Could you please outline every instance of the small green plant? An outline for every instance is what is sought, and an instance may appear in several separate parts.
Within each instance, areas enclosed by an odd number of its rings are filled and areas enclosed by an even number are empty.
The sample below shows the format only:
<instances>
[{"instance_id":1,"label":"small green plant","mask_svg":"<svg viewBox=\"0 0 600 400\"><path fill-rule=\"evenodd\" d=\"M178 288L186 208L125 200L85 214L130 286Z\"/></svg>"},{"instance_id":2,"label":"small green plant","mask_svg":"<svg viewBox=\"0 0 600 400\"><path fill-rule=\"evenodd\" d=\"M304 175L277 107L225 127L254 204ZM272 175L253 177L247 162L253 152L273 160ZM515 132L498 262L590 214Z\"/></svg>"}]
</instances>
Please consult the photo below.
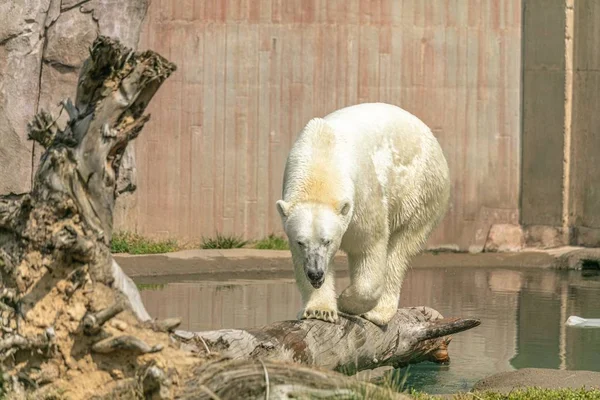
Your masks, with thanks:
<instances>
[{"instance_id":1,"label":"small green plant","mask_svg":"<svg viewBox=\"0 0 600 400\"><path fill-rule=\"evenodd\" d=\"M166 284L145 284L137 283L136 285L138 289L140 292L146 290L161 290L165 288L166 286Z\"/></svg>"},{"instance_id":2,"label":"small green plant","mask_svg":"<svg viewBox=\"0 0 600 400\"><path fill-rule=\"evenodd\" d=\"M277 236L272 234L267 237L257 241L254 247L257 249L286 250L289 250L289 243L285 237Z\"/></svg>"},{"instance_id":3,"label":"small green plant","mask_svg":"<svg viewBox=\"0 0 600 400\"><path fill-rule=\"evenodd\" d=\"M135 233L125 232L117 232L113 234L111 242L111 253L118 253L141 254L156 254L176 251L180 248L175 240L155 240L147 238Z\"/></svg>"},{"instance_id":4,"label":"small green plant","mask_svg":"<svg viewBox=\"0 0 600 400\"><path fill-rule=\"evenodd\" d=\"M399 369L394 369L374 378L367 379L378 386L386 389L396 393L399 392L406 392L406 382L410 374L410 365L405 368Z\"/></svg>"},{"instance_id":5,"label":"small green plant","mask_svg":"<svg viewBox=\"0 0 600 400\"><path fill-rule=\"evenodd\" d=\"M235 236L228 236L217 233L216 238L203 238L201 247L204 249L230 249L241 248L245 246L247 242L240 238Z\"/></svg>"}]
</instances>

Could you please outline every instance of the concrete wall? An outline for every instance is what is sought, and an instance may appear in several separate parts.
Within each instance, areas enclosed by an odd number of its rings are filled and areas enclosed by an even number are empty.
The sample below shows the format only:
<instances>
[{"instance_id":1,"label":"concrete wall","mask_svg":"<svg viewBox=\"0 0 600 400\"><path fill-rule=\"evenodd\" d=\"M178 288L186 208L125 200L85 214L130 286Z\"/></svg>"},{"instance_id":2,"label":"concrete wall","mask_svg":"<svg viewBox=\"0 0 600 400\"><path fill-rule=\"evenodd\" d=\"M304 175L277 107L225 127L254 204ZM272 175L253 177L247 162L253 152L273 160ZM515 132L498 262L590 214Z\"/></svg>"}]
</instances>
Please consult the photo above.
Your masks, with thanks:
<instances>
[{"instance_id":1,"label":"concrete wall","mask_svg":"<svg viewBox=\"0 0 600 400\"><path fill-rule=\"evenodd\" d=\"M600 163L596 162L600 148L600 2L593 0L575 0L575 7L573 72L573 84L571 160L570 172L572 197L570 206L571 224L574 229L573 242L587 246L600 246Z\"/></svg>"},{"instance_id":2,"label":"concrete wall","mask_svg":"<svg viewBox=\"0 0 600 400\"><path fill-rule=\"evenodd\" d=\"M214 235L216 231L239 234L252 239L282 229L274 205L280 196L284 162L295 135L309 119L357 102L380 101L395 103L416 114L432 128L447 155L454 187L450 212L432 239L433 244L455 244L465 248L473 244L483 244L492 222L517 222L520 160L520 87L521 1L413 0L297 0L215 1L191 3L172 0L151 3L142 33L141 47L156 49L178 64L179 70L167 81L150 106L153 117L136 143L139 185L134 217L123 226L150 235L193 237Z\"/></svg>"},{"instance_id":3,"label":"concrete wall","mask_svg":"<svg viewBox=\"0 0 600 400\"><path fill-rule=\"evenodd\" d=\"M547 247L564 244L600 246L600 166L592 161L600 144L600 23L600 2L592 0L525 0L523 20L523 128L521 210L521 222L525 229L528 244Z\"/></svg>"},{"instance_id":4,"label":"concrete wall","mask_svg":"<svg viewBox=\"0 0 600 400\"><path fill-rule=\"evenodd\" d=\"M521 220L524 225L541 225L562 226L563 204L562 200L565 100L565 1L525 0L523 16L523 73L522 174Z\"/></svg>"},{"instance_id":5,"label":"concrete wall","mask_svg":"<svg viewBox=\"0 0 600 400\"><path fill-rule=\"evenodd\" d=\"M450 164L454 188L450 212L429 243L433 245L452 244L465 248L484 244L492 224L523 224L527 245L548 246L567 244L600 245L600 170L592 158L599 144L600 45L600 3L594 0L439 0L428 2L413 0L249 0L193 2L170 1L125 1L117 7L111 0L22 0L0 4L0 193L28 191L40 152L26 138L26 123L42 106L58 111L57 102L73 93L78 72L90 43L100 33L117 37L132 47L154 48L180 65L149 107L154 117L130 151L120 184L121 189L138 187L137 195L120 198L115 226L153 236L192 238L213 235L218 231L253 238L280 231L280 223L273 204L279 198L284 159L296 133L312 116L321 116L339 107L365 101L384 101L398 104L422 118L439 138Z\"/></svg>"}]
</instances>

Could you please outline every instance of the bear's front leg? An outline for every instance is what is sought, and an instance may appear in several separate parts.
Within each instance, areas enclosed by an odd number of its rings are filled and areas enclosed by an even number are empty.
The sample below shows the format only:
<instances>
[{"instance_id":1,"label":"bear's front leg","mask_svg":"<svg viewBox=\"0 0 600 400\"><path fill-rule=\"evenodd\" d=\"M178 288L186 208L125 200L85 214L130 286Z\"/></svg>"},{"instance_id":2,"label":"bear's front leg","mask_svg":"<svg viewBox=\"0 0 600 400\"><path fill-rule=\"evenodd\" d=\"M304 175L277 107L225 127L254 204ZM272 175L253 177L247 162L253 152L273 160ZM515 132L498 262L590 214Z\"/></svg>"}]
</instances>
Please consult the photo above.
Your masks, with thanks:
<instances>
[{"instance_id":1,"label":"bear's front leg","mask_svg":"<svg viewBox=\"0 0 600 400\"><path fill-rule=\"evenodd\" d=\"M298 319L316 319L334 323L338 321L338 314L334 281L334 275L332 270L327 270L324 282L320 288L316 289L312 286L306 276L301 260L295 261L294 265L296 281L301 294L304 307L298 315Z\"/></svg>"},{"instance_id":2,"label":"bear's front leg","mask_svg":"<svg viewBox=\"0 0 600 400\"><path fill-rule=\"evenodd\" d=\"M386 260L386 247L385 243L381 242L372 247L369 251L353 254L348 252L348 258L350 273L351 284L341 293L338 299L338 304L340 311L353 315L360 315L368 312L375 308L384 291L385 282Z\"/></svg>"}]
</instances>

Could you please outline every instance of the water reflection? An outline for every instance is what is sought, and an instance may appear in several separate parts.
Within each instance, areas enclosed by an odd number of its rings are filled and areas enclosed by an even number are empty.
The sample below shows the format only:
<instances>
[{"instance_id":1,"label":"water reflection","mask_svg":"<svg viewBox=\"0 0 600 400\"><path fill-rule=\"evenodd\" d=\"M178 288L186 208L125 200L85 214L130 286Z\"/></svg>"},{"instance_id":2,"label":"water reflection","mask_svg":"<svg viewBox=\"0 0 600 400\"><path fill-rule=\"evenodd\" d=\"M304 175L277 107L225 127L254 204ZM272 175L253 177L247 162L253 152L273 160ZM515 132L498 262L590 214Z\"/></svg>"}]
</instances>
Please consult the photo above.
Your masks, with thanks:
<instances>
[{"instance_id":1,"label":"water reflection","mask_svg":"<svg viewBox=\"0 0 600 400\"><path fill-rule=\"evenodd\" d=\"M600 318L600 279L597 275L583 276L581 272L530 269L443 268L418 268L410 271L402 291L401 302L402 306L425 305L433 307L446 316L477 317L483 321L480 327L456 335L450 345L451 365L420 364L410 368L406 385L433 393L447 393L468 389L479 379L496 372L528 367L600 370L600 329L587 329L565 328L564 323L570 314L589 318ZM261 326L275 321L294 318L301 304L300 297L292 279L211 282L201 281L184 281L151 286L142 286L142 298L151 314L159 318L181 316L185 322L181 328L198 331L224 328ZM339 288L344 288L348 283L348 278L340 278Z\"/></svg>"}]
</instances>

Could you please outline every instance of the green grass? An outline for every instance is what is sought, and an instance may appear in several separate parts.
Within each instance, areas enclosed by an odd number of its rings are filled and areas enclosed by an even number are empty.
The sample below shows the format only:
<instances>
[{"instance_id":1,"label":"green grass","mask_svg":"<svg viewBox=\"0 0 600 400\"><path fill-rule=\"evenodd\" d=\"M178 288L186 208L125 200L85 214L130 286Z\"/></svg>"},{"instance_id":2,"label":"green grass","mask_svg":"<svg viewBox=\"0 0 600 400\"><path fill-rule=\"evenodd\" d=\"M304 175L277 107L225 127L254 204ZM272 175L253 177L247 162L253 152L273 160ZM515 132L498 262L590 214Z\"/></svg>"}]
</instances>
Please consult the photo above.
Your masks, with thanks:
<instances>
[{"instance_id":1,"label":"green grass","mask_svg":"<svg viewBox=\"0 0 600 400\"><path fill-rule=\"evenodd\" d=\"M135 233L127 232L114 232L111 244L111 253L126 253L139 255L144 254L155 254L172 252L189 248L198 248L198 242L181 244L175 240L156 240L147 238ZM248 243L240 237L232 235L225 235L217 233L215 237L203 238L199 248L206 249L233 249L245 247ZM260 240L252 244L252 247L256 249L289 250L288 240L284 237L272 234L267 237Z\"/></svg>"},{"instance_id":2,"label":"green grass","mask_svg":"<svg viewBox=\"0 0 600 400\"><path fill-rule=\"evenodd\" d=\"M254 246L257 249L284 250L289 250L289 245L288 241L285 237L277 236L273 234L256 242Z\"/></svg>"},{"instance_id":3,"label":"green grass","mask_svg":"<svg viewBox=\"0 0 600 400\"><path fill-rule=\"evenodd\" d=\"M202 249L230 249L241 248L245 246L247 242L236 236L232 236L222 235L217 233L216 237L212 238L203 238L201 246Z\"/></svg>"},{"instance_id":4,"label":"green grass","mask_svg":"<svg viewBox=\"0 0 600 400\"><path fill-rule=\"evenodd\" d=\"M166 286L166 284L143 284L137 283L136 285L139 291L148 290L161 290L165 288Z\"/></svg>"},{"instance_id":5,"label":"green grass","mask_svg":"<svg viewBox=\"0 0 600 400\"><path fill-rule=\"evenodd\" d=\"M146 238L136 233L122 232L117 232L113 234L111 245L111 253L117 253L142 254L155 254L172 252L180 249L176 240L155 240Z\"/></svg>"},{"instance_id":6,"label":"green grass","mask_svg":"<svg viewBox=\"0 0 600 400\"><path fill-rule=\"evenodd\" d=\"M502 394L491 392L478 392L458 394L454 395L453 400L600 400L600 391L591 389L543 389L535 388L531 388L515 390L507 394ZM416 392L411 392L410 395L416 400L429 400L440 399L436 396Z\"/></svg>"},{"instance_id":7,"label":"green grass","mask_svg":"<svg viewBox=\"0 0 600 400\"><path fill-rule=\"evenodd\" d=\"M410 371L411 367L410 365L405 368L399 369L394 369L374 378L367 379L372 383L384 388L393 393L406 393L406 389L405 385L407 380L411 373Z\"/></svg>"}]
</instances>

